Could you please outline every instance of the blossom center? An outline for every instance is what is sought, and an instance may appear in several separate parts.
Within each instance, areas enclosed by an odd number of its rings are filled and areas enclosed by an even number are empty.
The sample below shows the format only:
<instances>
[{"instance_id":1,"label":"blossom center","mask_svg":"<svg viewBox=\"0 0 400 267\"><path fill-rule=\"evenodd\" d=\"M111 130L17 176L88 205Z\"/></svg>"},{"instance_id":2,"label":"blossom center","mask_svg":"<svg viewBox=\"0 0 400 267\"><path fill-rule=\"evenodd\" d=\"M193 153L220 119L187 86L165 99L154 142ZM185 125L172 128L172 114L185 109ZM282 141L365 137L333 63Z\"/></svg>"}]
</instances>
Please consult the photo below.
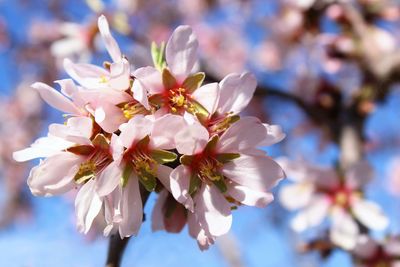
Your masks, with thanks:
<instances>
[{"instance_id":1,"label":"blossom center","mask_svg":"<svg viewBox=\"0 0 400 267\"><path fill-rule=\"evenodd\" d=\"M186 89L181 87L177 87L179 88L170 89L168 92L168 101L170 110L174 113L182 113L186 110L190 111L188 112L193 112L194 108L192 104L190 103L189 96L186 92Z\"/></svg>"},{"instance_id":2,"label":"blossom center","mask_svg":"<svg viewBox=\"0 0 400 267\"><path fill-rule=\"evenodd\" d=\"M109 78L104 75L102 75L101 77L100 75L99 82L99 83L103 83L103 84L107 83L109 79L107 79Z\"/></svg>"},{"instance_id":3,"label":"blossom center","mask_svg":"<svg viewBox=\"0 0 400 267\"><path fill-rule=\"evenodd\" d=\"M223 175L221 175L220 171L220 167L223 165L215 159L211 157L209 157L204 159L199 163L198 168L198 174L200 178L201 179L206 182L207 180L210 181L219 181L219 180L223 179Z\"/></svg>"},{"instance_id":4,"label":"blossom center","mask_svg":"<svg viewBox=\"0 0 400 267\"><path fill-rule=\"evenodd\" d=\"M93 152L86 161L80 164L79 169L74 178L75 182L78 184L88 181L90 179L94 178L109 165L112 161L112 157L108 150L99 147L95 147Z\"/></svg>"}]
</instances>

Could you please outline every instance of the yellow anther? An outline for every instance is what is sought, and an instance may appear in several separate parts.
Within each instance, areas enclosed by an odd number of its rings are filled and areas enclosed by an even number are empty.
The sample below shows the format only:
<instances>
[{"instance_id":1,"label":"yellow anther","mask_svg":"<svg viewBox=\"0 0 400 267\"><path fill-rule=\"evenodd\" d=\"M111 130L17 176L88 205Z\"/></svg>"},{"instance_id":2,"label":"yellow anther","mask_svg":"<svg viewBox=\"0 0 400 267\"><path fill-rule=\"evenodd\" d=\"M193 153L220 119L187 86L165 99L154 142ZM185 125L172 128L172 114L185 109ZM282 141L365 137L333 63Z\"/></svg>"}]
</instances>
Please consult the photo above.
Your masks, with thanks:
<instances>
[{"instance_id":1,"label":"yellow anther","mask_svg":"<svg viewBox=\"0 0 400 267\"><path fill-rule=\"evenodd\" d=\"M177 112L177 109L174 107L172 107L171 110L174 114L175 113Z\"/></svg>"},{"instance_id":2,"label":"yellow anther","mask_svg":"<svg viewBox=\"0 0 400 267\"><path fill-rule=\"evenodd\" d=\"M108 78L106 76L102 75L100 78L100 83L107 83L108 82Z\"/></svg>"},{"instance_id":3,"label":"yellow anther","mask_svg":"<svg viewBox=\"0 0 400 267\"><path fill-rule=\"evenodd\" d=\"M93 162L89 160L89 161L82 163L79 168L78 173L80 175L84 174L85 173L90 172L94 173L96 169L96 164Z\"/></svg>"},{"instance_id":4,"label":"yellow anther","mask_svg":"<svg viewBox=\"0 0 400 267\"><path fill-rule=\"evenodd\" d=\"M348 198L347 194L343 192L340 192L335 195L335 203L341 206L343 206L347 204Z\"/></svg>"}]
</instances>

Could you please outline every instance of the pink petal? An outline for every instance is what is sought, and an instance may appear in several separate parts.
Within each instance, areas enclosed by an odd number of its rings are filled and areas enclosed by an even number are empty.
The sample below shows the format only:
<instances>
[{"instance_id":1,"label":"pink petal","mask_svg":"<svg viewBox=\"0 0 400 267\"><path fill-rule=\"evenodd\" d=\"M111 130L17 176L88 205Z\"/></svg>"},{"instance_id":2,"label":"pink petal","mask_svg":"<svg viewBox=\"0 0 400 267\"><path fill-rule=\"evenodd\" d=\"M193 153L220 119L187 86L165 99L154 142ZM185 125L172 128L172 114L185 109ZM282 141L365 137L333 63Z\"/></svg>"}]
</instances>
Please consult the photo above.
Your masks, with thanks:
<instances>
[{"instance_id":1,"label":"pink petal","mask_svg":"<svg viewBox=\"0 0 400 267\"><path fill-rule=\"evenodd\" d=\"M147 90L145 88L139 80L135 80L132 87L133 97L136 100L140 103L148 110L150 110L150 107L147 94Z\"/></svg>"},{"instance_id":2,"label":"pink petal","mask_svg":"<svg viewBox=\"0 0 400 267\"><path fill-rule=\"evenodd\" d=\"M257 191L251 189L241 185L233 183L229 183L228 185L228 189L227 193L236 200L245 205L258 207L263 208L274 200L274 198L272 194L267 192Z\"/></svg>"},{"instance_id":3,"label":"pink petal","mask_svg":"<svg viewBox=\"0 0 400 267\"><path fill-rule=\"evenodd\" d=\"M295 184L289 184L282 187L279 193L279 199L281 203L286 209L290 210L294 210L302 208L310 204L311 199L315 190L314 184L310 183L297 183Z\"/></svg>"},{"instance_id":4,"label":"pink petal","mask_svg":"<svg viewBox=\"0 0 400 267\"><path fill-rule=\"evenodd\" d=\"M169 193L168 191L164 189L158 195L158 197L155 205L152 212L152 231L156 231L163 230L165 229L164 222L164 215L163 208L168 197Z\"/></svg>"},{"instance_id":5,"label":"pink petal","mask_svg":"<svg viewBox=\"0 0 400 267\"><path fill-rule=\"evenodd\" d=\"M122 123L126 122L126 119L121 111L121 109L116 106L109 103L104 103L96 109L94 114L95 120L101 127L103 130L109 133L112 133L116 131Z\"/></svg>"},{"instance_id":6,"label":"pink petal","mask_svg":"<svg viewBox=\"0 0 400 267\"><path fill-rule=\"evenodd\" d=\"M142 222L143 214L143 207L141 198L140 193L138 179L133 173L129 179L128 183L124 189L123 187L121 202L120 206L122 219L119 225L119 231L121 237L126 237L137 234L140 228Z\"/></svg>"},{"instance_id":7,"label":"pink petal","mask_svg":"<svg viewBox=\"0 0 400 267\"><path fill-rule=\"evenodd\" d=\"M130 67L129 63L126 59L122 59L122 61L111 64L110 69L110 78L108 82L108 85L112 88L117 90L124 91L130 88Z\"/></svg>"},{"instance_id":8,"label":"pink petal","mask_svg":"<svg viewBox=\"0 0 400 267\"><path fill-rule=\"evenodd\" d=\"M220 114L224 114L230 112L237 114L243 110L247 106L254 94L257 84L255 76L250 73L246 72L241 74L230 74L223 79L220 83L220 94L218 111Z\"/></svg>"},{"instance_id":9,"label":"pink petal","mask_svg":"<svg viewBox=\"0 0 400 267\"><path fill-rule=\"evenodd\" d=\"M219 143L218 141L217 150L221 153L232 153L239 152L246 149L253 148L259 145L267 136L267 131L263 124L259 120L258 118L252 117L243 117L238 121L233 124L221 137Z\"/></svg>"},{"instance_id":10,"label":"pink petal","mask_svg":"<svg viewBox=\"0 0 400 267\"><path fill-rule=\"evenodd\" d=\"M229 179L239 184L247 187L254 190L259 191L266 191L270 189L276 185L278 181L284 177L283 169L272 159L266 156L250 156L242 154L240 157L226 164L222 167L222 171L225 176Z\"/></svg>"},{"instance_id":11,"label":"pink petal","mask_svg":"<svg viewBox=\"0 0 400 267\"><path fill-rule=\"evenodd\" d=\"M361 235L357 240L357 242L356 246L353 251L354 254L358 257L364 259L370 259L374 257L378 251L379 247L379 244L370 237L367 235Z\"/></svg>"},{"instance_id":12,"label":"pink petal","mask_svg":"<svg viewBox=\"0 0 400 267\"><path fill-rule=\"evenodd\" d=\"M43 100L45 101L51 106L63 112L70 114L80 114L80 112L74 104L67 98L53 88L43 83L35 82L37 83L32 84L31 86L38 91Z\"/></svg>"},{"instance_id":13,"label":"pink petal","mask_svg":"<svg viewBox=\"0 0 400 267\"><path fill-rule=\"evenodd\" d=\"M49 133L53 135L64 139L71 142L78 144L85 144L90 145L91 143L90 138L92 134L93 124L92 119L87 117L72 117L67 120L67 125L59 124L51 124L49 127Z\"/></svg>"},{"instance_id":14,"label":"pink petal","mask_svg":"<svg viewBox=\"0 0 400 267\"><path fill-rule=\"evenodd\" d=\"M189 192L191 173L190 169L184 165L180 165L172 171L170 175L170 186L171 192L173 196L177 201L185 206L185 208L193 212L194 208L194 204Z\"/></svg>"},{"instance_id":15,"label":"pink petal","mask_svg":"<svg viewBox=\"0 0 400 267\"><path fill-rule=\"evenodd\" d=\"M362 161L355 164L349 168L346 172L346 185L350 188L355 189L359 189L366 185L368 183L373 179L373 170L369 163L366 161Z\"/></svg>"},{"instance_id":16,"label":"pink petal","mask_svg":"<svg viewBox=\"0 0 400 267\"><path fill-rule=\"evenodd\" d=\"M139 115L137 115L128 121L121 130L120 138L123 144L126 148L130 148L132 144L144 138L145 136L150 135L153 126L153 122L143 116Z\"/></svg>"},{"instance_id":17,"label":"pink petal","mask_svg":"<svg viewBox=\"0 0 400 267\"><path fill-rule=\"evenodd\" d=\"M120 183L122 176L122 171L123 166L118 166L117 162L112 162L103 170L97 179L96 188L97 194L101 197L105 196L109 194L115 190L115 189Z\"/></svg>"},{"instance_id":18,"label":"pink petal","mask_svg":"<svg viewBox=\"0 0 400 267\"><path fill-rule=\"evenodd\" d=\"M112 152L113 160L119 164L120 164L121 161L123 156L124 148L123 144L119 137L115 134L112 134L110 145Z\"/></svg>"},{"instance_id":19,"label":"pink petal","mask_svg":"<svg viewBox=\"0 0 400 267\"><path fill-rule=\"evenodd\" d=\"M151 148L164 149L171 149L175 148L175 137L178 129L183 129L186 125L184 120L182 116L167 114L155 120L153 129L151 135L151 142L150 144Z\"/></svg>"},{"instance_id":20,"label":"pink petal","mask_svg":"<svg viewBox=\"0 0 400 267\"><path fill-rule=\"evenodd\" d=\"M195 36L192 32L192 29L188 26L184 25L176 28L166 45L166 61L169 68L179 81L182 82L184 79L192 70L196 61L197 57L198 42Z\"/></svg>"},{"instance_id":21,"label":"pink petal","mask_svg":"<svg viewBox=\"0 0 400 267\"><path fill-rule=\"evenodd\" d=\"M341 208L336 207L332 209L331 214L332 225L330 231L330 238L333 243L345 249L350 250L354 248L358 239L359 231L358 227L356 223L353 219L350 214L349 214Z\"/></svg>"},{"instance_id":22,"label":"pink petal","mask_svg":"<svg viewBox=\"0 0 400 267\"><path fill-rule=\"evenodd\" d=\"M61 80L56 80L55 83L59 84L61 88L61 92L65 95L72 99L74 104L78 109L79 107L80 114L85 115L87 112L83 109L86 103L86 101L82 98L81 93L77 86L72 79L63 79Z\"/></svg>"},{"instance_id":23,"label":"pink petal","mask_svg":"<svg viewBox=\"0 0 400 267\"><path fill-rule=\"evenodd\" d=\"M376 230L384 230L389 224L389 219L385 215L380 207L375 203L361 199L353 202L351 206L352 206L352 211L357 219L365 226L371 229Z\"/></svg>"},{"instance_id":24,"label":"pink petal","mask_svg":"<svg viewBox=\"0 0 400 267\"><path fill-rule=\"evenodd\" d=\"M232 219L230 205L225 198L218 189L214 186L203 185L201 189L197 193L194 200L196 204L195 211L198 217L200 225L207 230L208 230L211 235L216 236L220 236L227 233L231 229Z\"/></svg>"},{"instance_id":25,"label":"pink petal","mask_svg":"<svg viewBox=\"0 0 400 267\"><path fill-rule=\"evenodd\" d=\"M133 75L135 76L134 87L136 81L139 81L142 87L150 94L159 94L164 92L164 87L162 81L162 77L160 71L159 71L153 67L143 67L134 71Z\"/></svg>"},{"instance_id":26,"label":"pink petal","mask_svg":"<svg viewBox=\"0 0 400 267\"><path fill-rule=\"evenodd\" d=\"M82 186L77 195L75 201L75 210L77 221L77 226L79 231L85 233L85 234L89 231L94 219L100 211L102 206L102 202L101 198L97 194L95 188L95 180L92 179Z\"/></svg>"},{"instance_id":27,"label":"pink petal","mask_svg":"<svg viewBox=\"0 0 400 267\"><path fill-rule=\"evenodd\" d=\"M195 91L192 95L193 99L195 100L203 106L210 114L211 115L215 112L219 98L219 90L218 83L211 83L202 86L196 90Z\"/></svg>"},{"instance_id":28,"label":"pink petal","mask_svg":"<svg viewBox=\"0 0 400 267\"><path fill-rule=\"evenodd\" d=\"M48 196L62 194L71 190L75 186L74 177L78 171L81 163L84 161L84 158L68 152L61 152L46 159L37 166L32 169L29 175L28 182L31 191L33 195Z\"/></svg>"},{"instance_id":29,"label":"pink petal","mask_svg":"<svg viewBox=\"0 0 400 267\"><path fill-rule=\"evenodd\" d=\"M171 173L173 170L172 168L164 165L157 165L157 178L168 191L171 192L170 177Z\"/></svg>"},{"instance_id":30,"label":"pink petal","mask_svg":"<svg viewBox=\"0 0 400 267\"><path fill-rule=\"evenodd\" d=\"M266 137L262 142L257 145L260 146L269 146L279 142L283 140L285 137L286 136L283 132L281 127L277 125L269 125L264 123L263 125L264 125L267 131L267 133Z\"/></svg>"},{"instance_id":31,"label":"pink petal","mask_svg":"<svg viewBox=\"0 0 400 267\"><path fill-rule=\"evenodd\" d=\"M202 151L205 147L209 139L209 134L206 128L204 128L200 123L196 123L192 125L187 125L181 130L176 134L175 138L176 148L179 153L187 155L193 155L198 153Z\"/></svg>"},{"instance_id":32,"label":"pink petal","mask_svg":"<svg viewBox=\"0 0 400 267\"><path fill-rule=\"evenodd\" d=\"M328 213L330 206L330 200L326 196L322 195L318 195L313 197L308 206L304 209L300 211L297 215L292 221L291 225L294 230L298 232L301 232L305 230L316 226L322 223L326 217Z\"/></svg>"},{"instance_id":33,"label":"pink petal","mask_svg":"<svg viewBox=\"0 0 400 267\"><path fill-rule=\"evenodd\" d=\"M109 72L103 68L90 64L76 64L68 59L64 59L64 68L68 75L72 77L76 81L83 86L90 89L97 89L101 87L100 78L104 76L107 77L109 76Z\"/></svg>"},{"instance_id":34,"label":"pink petal","mask_svg":"<svg viewBox=\"0 0 400 267\"><path fill-rule=\"evenodd\" d=\"M30 147L14 152L13 155L14 160L21 162L30 160L36 158L49 157L54 155L74 145L74 143L69 142L61 138L49 135L50 136L40 138L35 141Z\"/></svg>"},{"instance_id":35,"label":"pink petal","mask_svg":"<svg viewBox=\"0 0 400 267\"><path fill-rule=\"evenodd\" d=\"M98 27L101 35L105 44L107 50L110 56L114 62L117 62L121 60L122 56L120 49L116 41L112 36L110 32L109 26L106 17L102 14L98 19Z\"/></svg>"}]
</instances>

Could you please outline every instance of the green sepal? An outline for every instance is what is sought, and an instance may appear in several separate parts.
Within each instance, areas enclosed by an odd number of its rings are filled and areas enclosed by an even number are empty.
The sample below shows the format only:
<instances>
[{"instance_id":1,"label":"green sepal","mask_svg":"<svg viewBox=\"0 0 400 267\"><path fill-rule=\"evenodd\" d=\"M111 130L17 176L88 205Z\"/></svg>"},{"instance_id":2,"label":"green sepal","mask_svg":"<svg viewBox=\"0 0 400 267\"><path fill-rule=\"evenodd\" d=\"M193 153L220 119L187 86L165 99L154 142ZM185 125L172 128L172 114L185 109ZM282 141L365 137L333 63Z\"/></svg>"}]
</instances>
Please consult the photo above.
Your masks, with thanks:
<instances>
[{"instance_id":1,"label":"green sepal","mask_svg":"<svg viewBox=\"0 0 400 267\"><path fill-rule=\"evenodd\" d=\"M201 181L197 174L192 174L190 178L189 193L191 195L195 193L199 188L201 184Z\"/></svg>"},{"instance_id":2,"label":"green sepal","mask_svg":"<svg viewBox=\"0 0 400 267\"><path fill-rule=\"evenodd\" d=\"M213 135L209 141L208 142L204 150L206 151L204 152L210 152L214 151L217 145L219 138L219 136L217 135Z\"/></svg>"},{"instance_id":3,"label":"green sepal","mask_svg":"<svg viewBox=\"0 0 400 267\"><path fill-rule=\"evenodd\" d=\"M195 113L195 115L200 123L205 126L207 126L208 116L206 114L202 113Z\"/></svg>"},{"instance_id":4,"label":"green sepal","mask_svg":"<svg viewBox=\"0 0 400 267\"><path fill-rule=\"evenodd\" d=\"M240 120L240 116L238 115L232 115L234 116L230 116L229 119L229 123L232 124Z\"/></svg>"},{"instance_id":5,"label":"green sepal","mask_svg":"<svg viewBox=\"0 0 400 267\"><path fill-rule=\"evenodd\" d=\"M80 146L76 146L68 148L67 151L78 155L85 155L87 156L94 152L94 147L90 145L78 145Z\"/></svg>"},{"instance_id":6,"label":"green sepal","mask_svg":"<svg viewBox=\"0 0 400 267\"><path fill-rule=\"evenodd\" d=\"M167 89L172 89L177 86L177 82L175 78L167 68L164 68L162 71L162 78L163 84L166 90Z\"/></svg>"},{"instance_id":7,"label":"green sepal","mask_svg":"<svg viewBox=\"0 0 400 267\"><path fill-rule=\"evenodd\" d=\"M127 163L122 173L121 182L122 187L125 187L127 185L129 178L131 175L133 171L133 165L131 163Z\"/></svg>"},{"instance_id":8,"label":"green sepal","mask_svg":"<svg viewBox=\"0 0 400 267\"><path fill-rule=\"evenodd\" d=\"M81 184L86 183L86 182L94 177L94 173L92 171L88 170L80 174L78 173L74 176L74 180L76 184Z\"/></svg>"},{"instance_id":9,"label":"green sepal","mask_svg":"<svg viewBox=\"0 0 400 267\"><path fill-rule=\"evenodd\" d=\"M161 71L164 67L165 68L166 63L164 58L165 42L162 42L158 48L157 44L154 42L152 42L151 47L151 54L154 65L157 69Z\"/></svg>"},{"instance_id":10,"label":"green sepal","mask_svg":"<svg viewBox=\"0 0 400 267\"><path fill-rule=\"evenodd\" d=\"M95 146L97 146L103 149L108 149L109 147L109 143L107 138L102 134L97 134L93 140L92 139L92 144Z\"/></svg>"},{"instance_id":11,"label":"green sepal","mask_svg":"<svg viewBox=\"0 0 400 267\"><path fill-rule=\"evenodd\" d=\"M225 183L223 178L221 176L221 179L215 180L213 182L216 187L223 193L225 193L227 191L227 187Z\"/></svg>"},{"instance_id":12,"label":"green sepal","mask_svg":"<svg viewBox=\"0 0 400 267\"><path fill-rule=\"evenodd\" d=\"M191 103L194 109L194 112L193 113L197 115L198 112L201 116L208 118L209 114L208 110L201 105L201 104L194 100L191 100Z\"/></svg>"},{"instance_id":13,"label":"green sepal","mask_svg":"<svg viewBox=\"0 0 400 267\"><path fill-rule=\"evenodd\" d=\"M155 190L157 183L156 178L154 175L147 171L143 169L140 169L140 172L138 176L139 180L143 186L144 186L147 191L151 192Z\"/></svg>"},{"instance_id":14,"label":"green sepal","mask_svg":"<svg viewBox=\"0 0 400 267\"><path fill-rule=\"evenodd\" d=\"M182 85L183 88L185 88L187 93L192 93L201 86L205 78L205 73L203 72L199 72L197 73L196 73L187 77L184 81Z\"/></svg>"},{"instance_id":15,"label":"green sepal","mask_svg":"<svg viewBox=\"0 0 400 267\"><path fill-rule=\"evenodd\" d=\"M147 135L143 138L138 142L137 141L136 147L139 148L147 148L150 142L150 138L149 135Z\"/></svg>"},{"instance_id":16,"label":"green sepal","mask_svg":"<svg viewBox=\"0 0 400 267\"><path fill-rule=\"evenodd\" d=\"M231 161L240 157L240 154L238 153L221 153L216 155L216 159L221 163L227 163Z\"/></svg>"},{"instance_id":17,"label":"green sepal","mask_svg":"<svg viewBox=\"0 0 400 267\"><path fill-rule=\"evenodd\" d=\"M163 150L159 149L161 150L155 150L151 151L150 155L157 163L162 164L173 162L177 159L177 155L174 153L169 151Z\"/></svg>"},{"instance_id":18,"label":"green sepal","mask_svg":"<svg viewBox=\"0 0 400 267\"><path fill-rule=\"evenodd\" d=\"M184 165L191 165L191 164L195 157L190 155L182 155L180 158L180 163Z\"/></svg>"}]
</instances>

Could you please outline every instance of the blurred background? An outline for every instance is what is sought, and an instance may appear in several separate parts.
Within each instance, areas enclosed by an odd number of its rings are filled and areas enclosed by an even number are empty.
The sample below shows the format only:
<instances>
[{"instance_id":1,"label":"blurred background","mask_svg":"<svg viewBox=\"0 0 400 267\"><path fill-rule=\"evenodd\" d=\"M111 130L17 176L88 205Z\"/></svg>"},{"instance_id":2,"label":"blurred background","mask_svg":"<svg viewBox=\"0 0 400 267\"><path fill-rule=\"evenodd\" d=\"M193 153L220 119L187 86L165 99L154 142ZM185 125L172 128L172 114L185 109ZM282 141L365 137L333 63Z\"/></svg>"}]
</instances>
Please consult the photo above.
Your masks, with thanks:
<instances>
[{"instance_id":1,"label":"blurred background","mask_svg":"<svg viewBox=\"0 0 400 267\"><path fill-rule=\"evenodd\" d=\"M206 72L209 81L219 81L228 73L248 70L256 74L259 84L254 99L246 111L268 123L281 125L288 136L282 143L266 149L269 155L334 169L344 163L349 150L356 153L357 160L366 160L373 166L374 178L363 190L364 197L380 205L391 222L385 231L368 233L378 240L400 235L400 50L400 2L395 0L109 0L0 0L0 266L57 266L64 267L103 266L106 258L107 240L95 228L86 236L77 233L73 209L73 196L38 198L32 196L26 184L29 169L38 162L18 164L11 159L12 152L27 146L36 138L45 134L49 123L62 122L62 115L45 104L29 86L37 80L53 86L53 81L67 77L62 68L62 60L67 57L76 61L101 64L108 56L97 32L97 16L105 14L123 52L136 67L152 64L149 47L150 41L166 41L175 27L181 24L191 25L200 42L199 67ZM298 234L290 226L290 219L295 215L280 204L278 192L291 182L285 181L275 190L276 200L265 209L245 207L235 211L232 231L206 252L200 251L185 229L180 234L152 233L149 220L144 223L138 237L131 240L124 257L122 266L230 266L234 267L319 266L343 267L355 266L355 256L326 242L325 231L330 228L326 223ZM155 200L154 196L148 201L145 211L149 219ZM348 143L344 133L348 130L354 133Z\"/></svg>"}]
</instances>

